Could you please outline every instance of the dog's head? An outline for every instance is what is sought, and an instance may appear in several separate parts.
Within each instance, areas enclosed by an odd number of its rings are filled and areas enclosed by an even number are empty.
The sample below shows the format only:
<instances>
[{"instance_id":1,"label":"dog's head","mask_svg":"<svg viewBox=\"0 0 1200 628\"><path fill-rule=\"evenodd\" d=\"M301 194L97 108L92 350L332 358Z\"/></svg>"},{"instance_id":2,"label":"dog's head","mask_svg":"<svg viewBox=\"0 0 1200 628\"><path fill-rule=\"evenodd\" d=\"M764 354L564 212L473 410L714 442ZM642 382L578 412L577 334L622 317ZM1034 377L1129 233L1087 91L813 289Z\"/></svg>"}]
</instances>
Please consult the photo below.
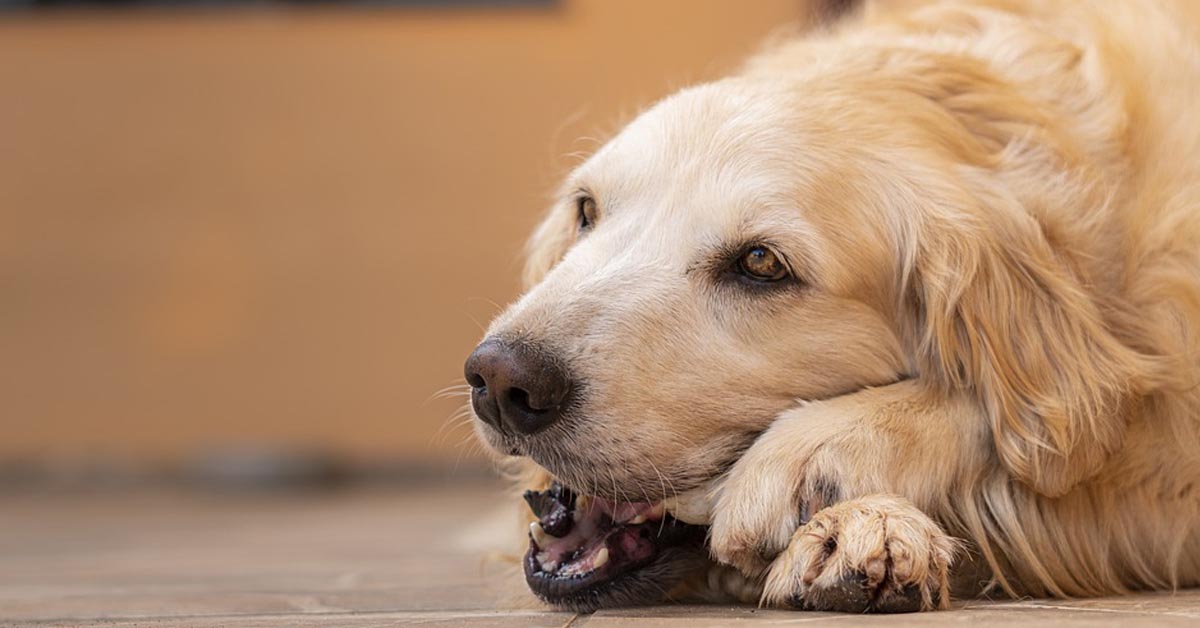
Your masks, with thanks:
<instances>
[{"instance_id":1,"label":"dog's head","mask_svg":"<svg viewBox=\"0 0 1200 628\"><path fill-rule=\"evenodd\" d=\"M531 260L532 289L495 320L466 367L482 437L498 451L531 457L576 490L625 500L661 497L665 491L690 489L720 472L778 414L803 399L823 398L898 379L908 368L894 321L889 269L893 254L879 246L887 227L858 208L867 203L855 157L837 147L843 140L804 125L794 106L764 84L732 81L691 89L666 100L639 118L571 175L562 198L535 235Z\"/></svg>"},{"instance_id":2,"label":"dog's head","mask_svg":"<svg viewBox=\"0 0 1200 628\"><path fill-rule=\"evenodd\" d=\"M805 110L796 93L765 81L735 79L682 91L646 112L569 176L561 197L532 239L527 293L498 317L465 366L481 438L499 453L530 458L575 492L590 495L597 520L633 531L615 512L617 503L640 502L628 512L650 517L642 526L657 535L663 526L657 500L699 486L723 472L780 413L803 400L827 398L902 379L912 369L896 317L894 225L886 216L887 200L871 181L872 157L855 149L869 144L820 119L837 113ZM602 567L626 574L634 566L657 581L641 590L657 597L667 567L662 548L639 546L634 532L604 530L612 539L599 544L535 535L526 570L535 591L556 604L590 609L598 598L638 601L590 568L602 548ZM571 575L575 580L541 578L544 573Z\"/></svg>"},{"instance_id":3,"label":"dog's head","mask_svg":"<svg viewBox=\"0 0 1200 628\"><path fill-rule=\"evenodd\" d=\"M1093 471L1120 433L1097 414L1131 385L1138 359L1111 336L1073 269L1050 248L1050 238L1085 240L1071 230L1089 228L1055 221L1055 203L1104 202L1061 174L1083 168L1046 118L976 68L937 59L898 69L888 60L855 59L861 75L755 78L753 74L686 90L648 110L569 176L560 199L534 236L528 270L529 291L496 319L466 366L481 438L499 453L530 458L573 490L602 498L609 524L618 502L653 502L716 477L783 411L807 400L829 398L914 376L939 389L973 395L989 417L1000 459L1019 478L1054 493ZM558 568L577 557L611 559L605 544L562 547L535 539L532 554ZM583 608L577 590L557 582L538 591L549 599ZM1058 367L1068 359L1088 366L1074 373ZM565 570L572 577L592 572L576 564Z\"/></svg>"}]
</instances>

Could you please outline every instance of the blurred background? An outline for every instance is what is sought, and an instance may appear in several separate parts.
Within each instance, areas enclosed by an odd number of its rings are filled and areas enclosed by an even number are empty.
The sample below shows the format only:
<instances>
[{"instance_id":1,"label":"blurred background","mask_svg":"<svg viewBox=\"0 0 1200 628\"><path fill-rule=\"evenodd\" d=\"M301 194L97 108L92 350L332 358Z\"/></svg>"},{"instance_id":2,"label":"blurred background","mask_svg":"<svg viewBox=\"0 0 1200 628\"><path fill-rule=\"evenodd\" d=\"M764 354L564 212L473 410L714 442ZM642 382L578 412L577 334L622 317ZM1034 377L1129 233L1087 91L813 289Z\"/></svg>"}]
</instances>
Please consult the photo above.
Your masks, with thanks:
<instances>
[{"instance_id":1,"label":"blurred background","mask_svg":"<svg viewBox=\"0 0 1200 628\"><path fill-rule=\"evenodd\" d=\"M141 628L257 626L567 626L589 622L533 608L516 565L525 542L524 504L496 475L474 439L462 396L439 394L463 383L462 364L491 317L518 295L521 251L563 174L646 106L678 88L730 73L769 36L802 30L853 0L125 0L0 0L0 626ZM793 621L750 607L685 613L677 623L716 626L743 620ZM605 625L631 625L631 617L616 614ZM1178 616L1181 603L1166 597L1163 608ZM667 610L653 625L672 624Z\"/></svg>"},{"instance_id":2,"label":"blurred background","mask_svg":"<svg viewBox=\"0 0 1200 628\"><path fill-rule=\"evenodd\" d=\"M644 106L679 87L730 72L770 34L811 22L814 8L806 0L588 0L317 3L121 3L0 0L0 483L22 487L126 482L163 478L224 482L303 482L489 472L467 426L447 423L466 400L437 393L462 381L461 363L494 313L517 295L521 247L562 174Z\"/></svg>"}]
</instances>

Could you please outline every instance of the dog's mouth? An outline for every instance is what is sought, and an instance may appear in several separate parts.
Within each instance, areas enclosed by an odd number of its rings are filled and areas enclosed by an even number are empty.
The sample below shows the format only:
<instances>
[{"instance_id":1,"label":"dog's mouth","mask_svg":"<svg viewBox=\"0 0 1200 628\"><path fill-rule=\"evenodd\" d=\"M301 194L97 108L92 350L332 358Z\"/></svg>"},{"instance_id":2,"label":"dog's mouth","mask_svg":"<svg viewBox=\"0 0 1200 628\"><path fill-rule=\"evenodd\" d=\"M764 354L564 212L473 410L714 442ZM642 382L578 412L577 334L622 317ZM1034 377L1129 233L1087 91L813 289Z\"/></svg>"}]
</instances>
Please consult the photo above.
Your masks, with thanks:
<instances>
[{"instance_id":1,"label":"dog's mouth","mask_svg":"<svg viewBox=\"0 0 1200 628\"><path fill-rule=\"evenodd\" d=\"M697 561L702 554L706 527L682 523L666 512L661 502L616 502L604 498L577 494L555 482L546 491L527 491L523 496L538 520L530 524L530 546L524 560L525 580L535 594L551 605L586 612L604 606L650 603L661 598L687 569L685 565Z\"/></svg>"}]
</instances>

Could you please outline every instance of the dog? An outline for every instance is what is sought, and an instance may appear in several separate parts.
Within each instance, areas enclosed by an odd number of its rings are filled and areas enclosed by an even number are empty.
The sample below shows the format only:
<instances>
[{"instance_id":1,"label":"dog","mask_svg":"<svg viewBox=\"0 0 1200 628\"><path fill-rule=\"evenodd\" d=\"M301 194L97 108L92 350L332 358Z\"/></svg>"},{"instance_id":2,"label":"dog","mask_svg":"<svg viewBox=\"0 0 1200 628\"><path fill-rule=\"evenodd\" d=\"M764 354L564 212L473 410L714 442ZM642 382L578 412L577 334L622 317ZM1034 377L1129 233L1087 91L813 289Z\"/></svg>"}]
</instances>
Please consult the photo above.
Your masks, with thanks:
<instances>
[{"instance_id":1,"label":"dog","mask_svg":"<svg viewBox=\"0 0 1200 628\"><path fill-rule=\"evenodd\" d=\"M1095 596L1200 585L1200 116L1200 8L1186 0L1035 2L940 2L896 12L873 6L823 31L773 45L733 76L677 92L641 114L566 178L561 194L531 239L525 277L529 290L496 318L465 366L479 436L500 458L522 466L531 524L523 566L529 587L546 603L577 610L685 599L756 601L772 607L881 613L945 608L953 596Z\"/></svg>"}]
</instances>

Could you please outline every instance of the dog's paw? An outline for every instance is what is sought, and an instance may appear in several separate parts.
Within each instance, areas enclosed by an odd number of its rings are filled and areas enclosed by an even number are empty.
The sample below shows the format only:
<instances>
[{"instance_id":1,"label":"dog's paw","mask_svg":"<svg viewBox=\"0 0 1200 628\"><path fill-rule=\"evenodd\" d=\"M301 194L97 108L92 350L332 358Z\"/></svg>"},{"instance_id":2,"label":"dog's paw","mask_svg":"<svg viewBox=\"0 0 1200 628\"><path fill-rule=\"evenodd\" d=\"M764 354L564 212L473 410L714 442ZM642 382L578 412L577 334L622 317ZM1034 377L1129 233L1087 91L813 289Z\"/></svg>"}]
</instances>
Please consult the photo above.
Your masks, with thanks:
<instances>
[{"instance_id":1,"label":"dog's paw","mask_svg":"<svg viewBox=\"0 0 1200 628\"><path fill-rule=\"evenodd\" d=\"M709 546L712 557L720 563L732 566L753 579L762 575L772 559L786 547L799 522L799 514L794 506L795 487L787 484L785 476L765 476L762 482L746 491L742 487L744 483L735 466L718 493L709 533Z\"/></svg>"},{"instance_id":2,"label":"dog's paw","mask_svg":"<svg viewBox=\"0 0 1200 628\"><path fill-rule=\"evenodd\" d=\"M812 514L844 497L839 478L841 465L834 448L814 446L820 439L794 438L783 424L777 424L755 443L734 465L718 486L711 521L709 545L713 558L721 563L734 566L751 578L761 576L774 559L788 546L797 528L808 522Z\"/></svg>"},{"instance_id":3,"label":"dog's paw","mask_svg":"<svg viewBox=\"0 0 1200 628\"><path fill-rule=\"evenodd\" d=\"M816 513L811 520L796 531L786 549L772 563L765 579L762 601L771 606L846 612L909 612L944 607L949 603L948 571L958 549L957 542L943 532L937 523L906 500L892 495L876 495L833 505Z\"/></svg>"}]
</instances>

